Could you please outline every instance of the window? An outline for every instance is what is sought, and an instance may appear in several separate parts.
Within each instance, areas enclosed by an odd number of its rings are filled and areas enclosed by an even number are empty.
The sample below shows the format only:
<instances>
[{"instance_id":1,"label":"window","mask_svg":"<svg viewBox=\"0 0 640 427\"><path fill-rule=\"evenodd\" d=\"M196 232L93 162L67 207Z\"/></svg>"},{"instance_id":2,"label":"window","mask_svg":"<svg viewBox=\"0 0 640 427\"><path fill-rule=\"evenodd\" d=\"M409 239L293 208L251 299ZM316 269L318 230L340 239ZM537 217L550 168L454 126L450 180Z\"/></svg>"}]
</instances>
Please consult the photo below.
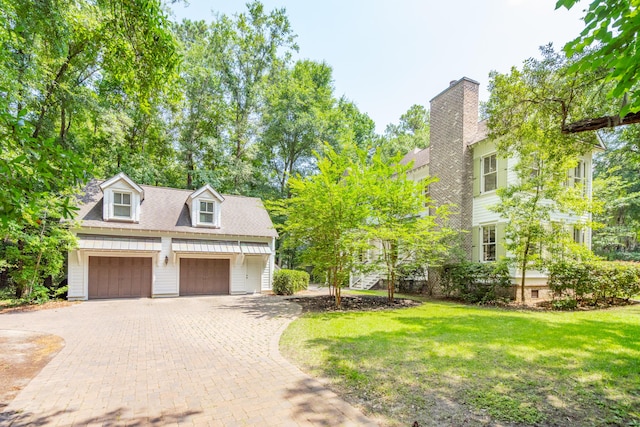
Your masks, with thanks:
<instances>
[{"instance_id":1,"label":"window","mask_svg":"<svg viewBox=\"0 0 640 427\"><path fill-rule=\"evenodd\" d=\"M424 184L423 191L422 190L423 200L423 208L428 209L430 205L430 185L428 184Z\"/></svg>"},{"instance_id":2,"label":"window","mask_svg":"<svg viewBox=\"0 0 640 427\"><path fill-rule=\"evenodd\" d=\"M214 222L214 203L207 201L200 201L200 206L199 219L200 223L213 224Z\"/></svg>"},{"instance_id":3,"label":"window","mask_svg":"<svg viewBox=\"0 0 640 427\"><path fill-rule=\"evenodd\" d=\"M540 159L537 153L533 153L532 156L532 160L530 170L530 176L533 180L534 179L538 177L540 173Z\"/></svg>"},{"instance_id":4,"label":"window","mask_svg":"<svg viewBox=\"0 0 640 427\"><path fill-rule=\"evenodd\" d=\"M495 154L482 158L482 192L487 192L496 190L497 186L497 162L496 155Z\"/></svg>"},{"instance_id":5,"label":"window","mask_svg":"<svg viewBox=\"0 0 640 427\"><path fill-rule=\"evenodd\" d=\"M536 299L539 298L539 290L531 290L531 297L532 299Z\"/></svg>"},{"instance_id":6,"label":"window","mask_svg":"<svg viewBox=\"0 0 640 427\"><path fill-rule=\"evenodd\" d=\"M584 242L584 230L583 230L579 228L574 228L573 231L573 239L575 243L579 244L583 244Z\"/></svg>"},{"instance_id":7,"label":"window","mask_svg":"<svg viewBox=\"0 0 640 427\"><path fill-rule=\"evenodd\" d=\"M131 218L131 193L115 192L113 193L114 201L114 208L113 213L114 217L119 218Z\"/></svg>"},{"instance_id":8,"label":"window","mask_svg":"<svg viewBox=\"0 0 640 427\"><path fill-rule=\"evenodd\" d=\"M496 260L496 225L489 225L481 227L481 235L482 243L481 247L482 251L481 256L481 261L487 262Z\"/></svg>"},{"instance_id":9,"label":"window","mask_svg":"<svg viewBox=\"0 0 640 427\"><path fill-rule=\"evenodd\" d=\"M579 161L577 166L574 169L574 176L573 178L574 182L574 186L582 188L582 191L584 195L585 193L585 164L583 161Z\"/></svg>"}]
</instances>

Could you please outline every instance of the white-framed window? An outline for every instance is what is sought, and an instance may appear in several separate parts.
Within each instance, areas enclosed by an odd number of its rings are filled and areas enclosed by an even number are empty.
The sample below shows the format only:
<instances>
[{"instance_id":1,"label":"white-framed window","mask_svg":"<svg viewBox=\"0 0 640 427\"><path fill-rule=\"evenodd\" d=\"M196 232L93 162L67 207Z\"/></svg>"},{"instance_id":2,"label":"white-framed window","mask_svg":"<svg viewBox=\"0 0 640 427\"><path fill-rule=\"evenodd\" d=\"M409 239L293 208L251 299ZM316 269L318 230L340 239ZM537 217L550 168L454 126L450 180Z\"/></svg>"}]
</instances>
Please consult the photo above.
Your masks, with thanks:
<instances>
[{"instance_id":1,"label":"white-framed window","mask_svg":"<svg viewBox=\"0 0 640 427\"><path fill-rule=\"evenodd\" d=\"M481 192L487 192L496 190L497 186L497 159L496 154L492 154L482 158L481 169L482 179L481 184L482 182Z\"/></svg>"},{"instance_id":2,"label":"white-framed window","mask_svg":"<svg viewBox=\"0 0 640 427\"><path fill-rule=\"evenodd\" d=\"M480 260L486 262L495 261L496 259L497 242L496 239L496 225L485 225L480 228L481 249Z\"/></svg>"},{"instance_id":3,"label":"white-framed window","mask_svg":"<svg viewBox=\"0 0 640 427\"><path fill-rule=\"evenodd\" d=\"M533 153L532 155L532 159L530 169L530 176L532 179L538 177L540 173L540 159L538 153Z\"/></svg>"},{"instance_id":4,"label":"white-framed window","mask_svg":"<svg viewBox=\"0 0 640 427\"><path fill-rule=\"evenodd\" d=\"M215 210L214 201L200 200L199 203L199 222L203 224L208 224L213 225L214 223L215 213L214 208Z\"/></svg>"},{"instance_id":5,"label":"white-framed window","mask_svg":"<svg viewBox=\"0 0 640 427\"><path fill-rule=\"evenodd\" d=\"M575 243L580 244L584 244L584 230L576 227L574 227L573 232L573 239Z\"/></svg>"},{"instance_id":6,"label":"white-framed window","mask_svg":"<svg viewBox=\"0 0 640 427\"><path fill-rule=\"evenodd\" d=\"M422 192L423 198L423 208L428 209L430 205L429 200L430 202L430 185L426 183L424 183Z\"/></svg>"},{"instance_id":7,"label":"white-framed window","mask_svg":"<svg viewBox=\"0 0 640 427\"><path fill-rule=\"evenodd\" d=\"M582 188L583 195L585 192L586 188L586 183L585 162L581 160L574 169L574 173L573 180L574 187L578 187Z\"/></svg>"},{"instance_id":8,"label":"white-framed window","mask_svg":"<svg viewBox=\"0 0 640 427\"><path fill-rule=\"evenodd\" d=\"M131 218L132 207L131 204L131 193L113 191L113 214L114 218Z\"/></svg>"}]
</instances>

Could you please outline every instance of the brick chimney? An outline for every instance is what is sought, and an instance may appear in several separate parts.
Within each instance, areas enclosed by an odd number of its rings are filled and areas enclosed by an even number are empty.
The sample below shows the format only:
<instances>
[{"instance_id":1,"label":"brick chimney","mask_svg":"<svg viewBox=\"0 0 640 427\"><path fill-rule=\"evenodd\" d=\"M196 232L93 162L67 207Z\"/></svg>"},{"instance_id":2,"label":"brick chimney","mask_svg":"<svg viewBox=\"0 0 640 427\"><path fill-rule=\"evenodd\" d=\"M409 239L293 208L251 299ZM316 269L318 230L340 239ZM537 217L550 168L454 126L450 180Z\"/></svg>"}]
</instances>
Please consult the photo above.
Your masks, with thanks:
<instances>
[{"instance_id":1,"label":"brick chimney","mask_svg":"<svg viewBox=\"0 0 640 427\"><path fill-rule=\"evenodd\" d=\"M467 144L471 141L477 132L479 113L479 83L463 76L460 80L450 82L449 87L434 97L430 102L430 159L429 174L438 178L439 182L432 184L430 188L430 194L437 206L447 203L455 205L455 214L450 217L450 225L456 229L469 231L462 235L463 248L467 254L468 259L471 259L472 244L471 239L473 192L473 174L472 153Z\"/></svg>"}]
</instances>

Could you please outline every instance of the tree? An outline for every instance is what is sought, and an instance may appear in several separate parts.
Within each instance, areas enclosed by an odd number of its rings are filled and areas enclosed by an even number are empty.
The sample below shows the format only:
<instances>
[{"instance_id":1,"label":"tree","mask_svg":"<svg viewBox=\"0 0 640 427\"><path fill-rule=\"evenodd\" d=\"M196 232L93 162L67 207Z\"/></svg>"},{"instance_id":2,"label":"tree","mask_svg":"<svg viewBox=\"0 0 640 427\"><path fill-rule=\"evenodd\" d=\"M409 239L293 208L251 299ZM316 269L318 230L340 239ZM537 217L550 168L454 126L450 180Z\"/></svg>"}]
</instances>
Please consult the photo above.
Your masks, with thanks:
<instances>
[{"instance_id":1,"label":"tree","mask_svg":"<svg viewBox=\"0 0 640 427\"><path fill-rule=\"evenodd\" d=\"M214 65L220 74L220 83L228 110L229 119L222 135L227 145L230 164L226 172L230 177L229 190L236 192L245 192L250 182L256 150L255 145L258 129L260 108L265 98L265 89L269 81L269 77L288 62L292 50L298 50L294 42L295 37L284 9L277 9L267 14L261 2L255 1L247 4L248 12L236 16L232 19L226 16L219 17L212 25L212 33L210 47L214 60Z\"/></svg>"},{"instance_id":2,"label":"tree","mask_svg":"<svg viewBox=\"0 0 640 427\"><path fill-rule=\"evenodd\" d=\"M330 121L329 135L327 141L334 149L339 150L352 144L361 149L367 149L376 145L378 138L375 132L375 122L365 113L360 111L355 103L343 96L338 100L336 108L333 111Z\"/></svg>"},{"instance_id":3,"label":"tree","mask_svg":"<svg viewBox=\"0 0 640 427\"><path fill-rule=\"evenodd\" d=\"M399 125L389 124L385 130L385 138L382 139L381 145L387 158L393 157L399 154L403 155L416 148L423 149L429 147L429 133L430 129L429 122L429 112L424 106L418 105L412 105L400 118Z\"/></svg>"},{"instance_id":4,"label":"tree","mask_svg":"<svg viewBox=\"0 0 640 427\"><path fill-rule=\"evenodd\" d=\"M211 184L220 184L221 178L215 175L226 167L222 136L223 130L227 123L229 110L225 100L221 79L221 73L217 66L212 28L203 21L190 21L186 20L174 27L179 40L184 61L180 74L180 89L182 96L173 116L173 122L179 155L184 171L184 180L182 185L189 189L197 188L207 182Z\"/></svg>"},{"instance_id":5,"label":"tree","mask_svg":"<svg viewBox=\"0 0 640 427\"><path fill-rule=\"evenodd\" d=\"M6 220L23 221L26 206L42 206L35 200L52 192L62 192L85 177L90 165L75 153L90 143L78 140L74 132L86 126L88 112L96 106L93 100L104 78L110 79L116 91L125 97L136 98L141 105L146 106L146 100L161 86L170 82L178 60L172 35L159 1L136 3L113 0L97 3L87 1L50 3L19 0L0 3L0 40L2 44L0 70L0 112L3 128L0 132L0 148L3 172L2 217ZM60 199L63 208L69 202Z\"/></svg>"},{"instance_id":6,"label":"tree","mask_svg":"<svg viewBox=\"0 0 640 427\"><path fill-rule=\"evenodd\" d=\"M413 164L403 165L399 163L401 157L397 156L389 161L383 155L382 150L378 148L365 172L366 188L370 209L366 227L368 239L379 243L380 248L377 262L381 263L386 271L388 296L389 302L393 301L399 271L402 267L413 263L417 259L426 262L434 263L442 253L438 247L453 231L439 225L445 223L448 212L448 206L444 205L437 208L432 215L422 215L426 205L431 205L431 200L423 194L424 187L435 181L432 177L419 182L409 179L407 175Z\"/></svg>"},{"instance_id":7,"label":"tree","mask_svg":"<svg viewBox=\"0 0 640 427\"><path fill-rule=\"evenodd\" d=\"M565 72L565 59L550 48L542 49L542 60L528 59L521 70L513 68L509 74L492 73L490 83L490 98L487 105L489 137L496 142L499 156L513 159L517 182L505 188L499 189L500 203L495 208L507 222L506 229L506 248L511 254L511 260L521 272L521 296L523 303L527 269L538 266L545 252L559 248L569 240L567 231L553 213L560 212L582 218L589 212L590 204L579 181L567 183L568 173L578 166L579 156L591 151L598 142L593 134L566 134L562 132L562 124L557 118L564 104L553 99L567 99L580 96L575 90L574 82ZM569 249L577 250L578 246L570 244ZM586 226L584 221L576 226Z\"/></svg>"},{"instance_id":8,"label":"tree","mask_svg":"<svg viewBox=\"0 0 640 427\"><path fill-rule=\"evenodd\" d=\"M272 211L276 214L286 216L286 221L280 230L288 236L286 243L289 247L302 247L302 261L313 266L315 276L326 278L326 282L334 292L336 305L341 304L341 288L348 283L351 272L360 268L357 255L368 248L369 244L363 225L370 212L367 200L366 188L363 184L363 176L367 153L359 149L356 156L346 150L339 154L329 146L325 146L323 155L317 154L318 174L306 177L295 176L289 179L291 197L271 204Z\"/></svg>"},{"instance_id":9,"label":"tree","mask_svg":"<svg viewBox=\"0 0 640 427\"><path fill-rule=\"evenodd\" d=\"M288 177L296 175L304 176L315 170L315 160L312 153L322 148L322 144L328 140L328 131L334 106L332 79L332 69L326 64L305 60L296 62L293 69L283 68L275 84L270 85L267 92L263 122L264 129L261 144L264 149L265 161L269 175L276 177L279 195L286 196Z\"/></svg>"},{"instance_id":10,"label":"tree","mask_svg":"<svg viewBox=\"0 0 640 427\"><path fill-rule=\"evenodd\" d=\"M640 28L640 16L637 12L639 4L636 0L610 0L606 1L594 0L589 6L584 17L585 27L579 36L566 44L564 48L566 53L578 59L569 70L579 75L593 73L600 74L602 77L594 81L607 95L610 100L618 100L619 104L615 109L615 115L595 116L575 122L565 127L564 132L578 132L640 122L640 93L638 83L640 76L640 51L637 46L637 35ZM557 0L556 9L563 7L570 9L580 0Z\"/></svg>"},{"instance_id":11,"label":"tree","mask_svg":"<svg viewBox=\"0 0 640 427\"><path fill-rule=\"evenodd\" d=\"M640 129L635 125L616 130L607 140L607 150L595 159L594 180L593 184L594 192L602 202L603 211L594 216L595 220L604 225L593 233L593 248L595 253L611 259L640 259L640 202L640 152L638 144Z\"/></svg>"}]
</instances>

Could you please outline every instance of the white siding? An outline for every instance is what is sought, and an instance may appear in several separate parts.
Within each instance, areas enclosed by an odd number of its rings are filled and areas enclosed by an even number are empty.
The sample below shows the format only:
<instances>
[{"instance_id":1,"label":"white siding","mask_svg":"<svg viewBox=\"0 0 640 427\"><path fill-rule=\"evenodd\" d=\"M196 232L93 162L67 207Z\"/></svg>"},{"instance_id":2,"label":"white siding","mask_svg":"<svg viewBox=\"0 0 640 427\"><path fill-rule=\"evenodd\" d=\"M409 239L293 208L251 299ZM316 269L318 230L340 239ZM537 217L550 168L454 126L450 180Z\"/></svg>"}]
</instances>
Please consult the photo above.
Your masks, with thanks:
<instances>
[{"instance_id":1,"label":"white siding","mask_svg":"<svg viewBox=\"0 0 640 427\"><path fill-rule=\"evenodd\" d=\"M482 194L473 199L473 217L472 226L477 226L481 224L497 222L500 218L499 214L490 210L491 207L500 203L500 197L494 192L486 194Z\"/></svg>"},{"instance_id":2,"label":"white siding","mask_svg":"<svg viewBox=\"0 0 640 427\"><path fill-rule=\"evenodd\" d=\"M68 257L68 300L83 300L87 298L84 291L83 270L83 265L77 260L80 255L78 251L70 251Z\"/></svg>"},{"instance_id":3,"label":"white siding","mask_svg":"<svg viewBox=\"0 0 640 427\"><path fill-rule=\"evenodd\" d=\"M265 291L272 289L270 285L271 283L271 264L272 264L271 260L274 256L270 256L265 263L263 260L263 266L262 273L261 277L260 290Z\"/></svg>"},{"instance_id":4,"label":"white siding","mask_svg":"<svg viewBox=\"0 0 640 427\"><path fill-rule=\"evenodd\" d=\"M179 259L172 254L171 247L171 238L167 237L162 237L162 247L161 251L158 255L158 262L154 265L155 279L153 284L152 295L155 296L177 296L179 293L178 285L179 279L179 271L178 267ZM167 262L165 265L165 258Z\"/></svg>"}]
</instances>

